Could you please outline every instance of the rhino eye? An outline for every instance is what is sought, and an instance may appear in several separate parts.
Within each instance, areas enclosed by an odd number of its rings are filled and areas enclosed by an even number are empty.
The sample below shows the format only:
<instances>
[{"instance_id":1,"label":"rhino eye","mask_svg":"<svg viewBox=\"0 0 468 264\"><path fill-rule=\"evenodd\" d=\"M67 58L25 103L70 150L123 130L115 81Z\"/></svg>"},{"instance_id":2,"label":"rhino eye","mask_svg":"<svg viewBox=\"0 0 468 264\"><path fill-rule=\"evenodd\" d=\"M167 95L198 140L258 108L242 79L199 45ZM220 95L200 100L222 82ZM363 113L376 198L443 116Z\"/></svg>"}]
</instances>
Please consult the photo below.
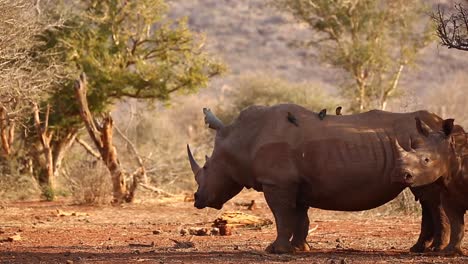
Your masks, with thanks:
<instances>
[{"instance_id":1,"label":"rhino eye","mask_svg":"<svg viewBox=\"0 0 468 264\"><path fill-rule=\"evenodd\" d=\"M425 159L424 157L424 163L427 164L431 161L430 160L427 156Z\"/></svg>"}]
</instances>

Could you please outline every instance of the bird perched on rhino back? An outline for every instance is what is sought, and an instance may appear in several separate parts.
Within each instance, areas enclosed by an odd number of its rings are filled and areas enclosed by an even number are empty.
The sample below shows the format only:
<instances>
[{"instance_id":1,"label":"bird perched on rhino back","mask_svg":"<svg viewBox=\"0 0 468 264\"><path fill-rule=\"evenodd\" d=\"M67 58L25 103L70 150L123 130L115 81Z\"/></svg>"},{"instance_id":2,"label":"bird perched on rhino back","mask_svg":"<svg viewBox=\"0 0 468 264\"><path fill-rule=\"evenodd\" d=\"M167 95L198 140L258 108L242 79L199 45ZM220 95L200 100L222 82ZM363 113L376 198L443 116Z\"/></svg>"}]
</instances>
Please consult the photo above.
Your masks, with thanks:
<instances>
[{"instance_id":1,"label":"bird perched on rhino back","mask_svg":"<svg viewBox=\"0 0 468 264\"><path fill-rule=\"evenodd\" d=\"M297 120L297 118L290 112L288 112L287 119L288 121L296 126L299 126Z\"/></svg>"},{"instance_id":2,"label":"bird perched on rhino back","mask_svg":"<svg viewBox=\"0 0 468 264\"><path fill-rule=\"evenodd\" d=\"M342 107L340 106L338 106L335 111L336 113L336 115L343 115L341 113Z\"/></svg>"},{"instance_id":3,"label":"bird perched on rhino back","mask_svg":"<svg viewBox=\"0 0 468 264\"><path fill-rule=\"evenodd\" d=\"M319 120L323 120L325 118L327 110L326 109L323 109L319 112L318 117L321 119Z\"/></svg>"}]
</instances>

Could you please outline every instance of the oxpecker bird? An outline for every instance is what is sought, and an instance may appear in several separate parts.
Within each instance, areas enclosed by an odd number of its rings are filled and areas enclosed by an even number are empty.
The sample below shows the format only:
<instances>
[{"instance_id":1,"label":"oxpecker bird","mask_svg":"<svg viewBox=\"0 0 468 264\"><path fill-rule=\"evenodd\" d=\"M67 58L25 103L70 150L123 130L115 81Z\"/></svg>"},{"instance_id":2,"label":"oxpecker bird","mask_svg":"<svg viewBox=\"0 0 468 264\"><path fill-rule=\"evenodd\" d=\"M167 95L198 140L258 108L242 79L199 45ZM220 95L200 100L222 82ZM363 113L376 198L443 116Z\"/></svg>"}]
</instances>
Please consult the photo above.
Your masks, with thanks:
<instances>
[{"instance_id":1,"label":"oxpecker bird","mask_svg":"<svg viewBox=\"0 0 468 264\"><path fill-rule=\"evenodd\" d=\"M296 118L292 113L288 112L287 119L288 121L296 126L299 126L297 122L297 119Z\"/></svg>"},{"instance_id":2,"label":"oxpecker bird","mask_svg":"<svg viewBox=\"0 0 468 264\"><path fill-rule=\"evenodd\" d=\"M325 109L323 109L319 112L318 117L321 119L319 120L323 120L324 119L326 115L326 111L328 110Z\"/></svg>"},{"instance_id":3,"label":"oxpecker bird","mask_svg":"<svg viewBox=\"0 0 468 264\"><path fill-rule=\"evenodd\" d=\"M339 105L336 109L336 115L343 115L341 113L342 107L340 106Z\"/></svg>"}]
</instances>

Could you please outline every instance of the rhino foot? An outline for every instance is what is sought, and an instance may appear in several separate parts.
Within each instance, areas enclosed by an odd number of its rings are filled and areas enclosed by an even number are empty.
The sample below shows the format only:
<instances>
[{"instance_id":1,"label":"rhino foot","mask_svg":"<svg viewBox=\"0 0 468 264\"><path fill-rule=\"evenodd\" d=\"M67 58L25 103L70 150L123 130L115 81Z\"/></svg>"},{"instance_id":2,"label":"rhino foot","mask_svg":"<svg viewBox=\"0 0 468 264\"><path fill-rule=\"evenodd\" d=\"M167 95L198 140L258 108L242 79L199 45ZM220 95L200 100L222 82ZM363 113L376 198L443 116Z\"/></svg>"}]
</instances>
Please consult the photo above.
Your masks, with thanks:
<instances>
[{"instance_id":1,"label":"rhino foot","mask_svg":"<svg viewBox=\"0 0 468 264\"><path fill-rule=\"evenodd\" d=\"M431 240L427 240L419 241L410 248L410 252L417 253L431 252L434 251L433 242L432 238ZM440 249L439 250L440 252Z\"/></svg>"},{"instance_id":2,"label":"rhino foot","mask_svg":"<svg viewBox=\"0 0 468 264\"><path fill-rule=\"evenodd\" d=\"M418 243L414 245L410 248L410 252L417 253L422 253L426 252L431 251L429 247L428 247L423 244L420 244Z\"/></svg>"},{"instance_id":3,"label":"rhino foot","mask_svg":"<svg viewBox=\"0 0 468 264\"><path fill-rule=\"evenodd\" d=\"M294 253L295 251L294 247L289 243L279 243L275 241L266 248L265 251L271 254L287 254Z\"/></svg>"},{"instance_id":4,"label":"rhino foot","mask_svg":"<svg viewBox=\"0 0 468 264\"><path fill-rule=\"evenodd\" d=\"M462 256L464 255L463 250L459 247L448 247L443 250L440 252L447 256Z\"/></svg>"},{"instance_id":5,"label":"rhino foot","mask_svg":"<svg viewBox=\"0 0 468 264\"><path fill-rule=\"evenodd\" d=\"M308 243L306 242L302 242L304 243L293 243L293 245L295 252L308 252L310 251L310 247Z\"/></svg>"}]
</instances>

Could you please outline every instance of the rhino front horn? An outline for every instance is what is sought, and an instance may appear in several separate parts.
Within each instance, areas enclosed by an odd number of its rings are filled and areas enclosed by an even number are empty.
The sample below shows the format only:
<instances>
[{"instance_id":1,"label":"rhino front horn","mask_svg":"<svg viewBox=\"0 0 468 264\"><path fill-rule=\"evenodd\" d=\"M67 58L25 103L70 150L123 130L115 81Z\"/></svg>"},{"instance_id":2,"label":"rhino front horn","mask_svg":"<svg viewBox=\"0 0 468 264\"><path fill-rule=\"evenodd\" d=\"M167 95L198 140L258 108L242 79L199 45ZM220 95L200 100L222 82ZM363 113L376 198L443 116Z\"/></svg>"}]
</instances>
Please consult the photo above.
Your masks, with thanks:
<instances>
[{"instance_id":1,"label":"rhino front horn","mask_svg":"<svg viewBox=\"0 0 468 264\"><path fill-rule=\"evenodd\" d=\"M197 173L200 169L200 167L195 160L191 152L189 145L187 143L187 149L188 157L190 162L191 168L195 176Z\"/></svg>"}]
</instances>

